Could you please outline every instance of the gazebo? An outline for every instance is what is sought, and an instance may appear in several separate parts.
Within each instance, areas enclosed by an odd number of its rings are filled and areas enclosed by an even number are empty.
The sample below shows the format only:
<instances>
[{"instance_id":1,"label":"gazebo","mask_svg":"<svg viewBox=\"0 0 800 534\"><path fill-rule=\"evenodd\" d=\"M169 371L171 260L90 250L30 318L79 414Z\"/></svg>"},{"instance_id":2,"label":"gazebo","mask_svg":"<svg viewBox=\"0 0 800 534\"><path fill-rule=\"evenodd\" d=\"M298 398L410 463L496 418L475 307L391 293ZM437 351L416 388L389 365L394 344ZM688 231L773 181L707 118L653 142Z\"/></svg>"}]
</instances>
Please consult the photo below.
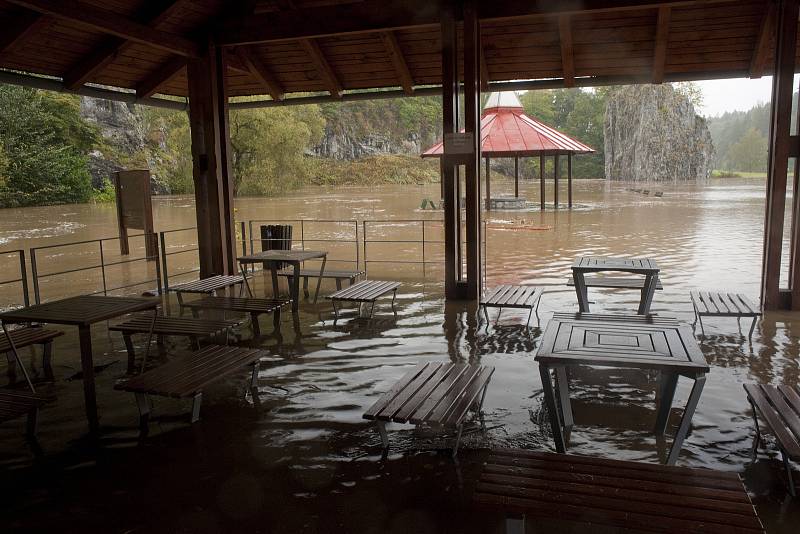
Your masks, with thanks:
<instances>
[{"instance_id":1,"label":"gazebo","mask_svg":"<svg viewBox=\"0 0 800 534\"><path fill-rule=\"evenodd\" d=\"M568 206L572 208L572 154L581 154L594 153L594 149L525 114L522 105L514 91L489 93L481 118L481 154L485 157L486 193L486 210L492 209L490 177L490 159L500 157L514 157L515 198L519 198L519 158L538 156L540 169L540 208L545 209L545 156L554 156L554 208L558 208L559 198L560 156L567 156ZM444 142L440 141L423 153L422 157L442 157Z\"/></svg>"}]
</instances>

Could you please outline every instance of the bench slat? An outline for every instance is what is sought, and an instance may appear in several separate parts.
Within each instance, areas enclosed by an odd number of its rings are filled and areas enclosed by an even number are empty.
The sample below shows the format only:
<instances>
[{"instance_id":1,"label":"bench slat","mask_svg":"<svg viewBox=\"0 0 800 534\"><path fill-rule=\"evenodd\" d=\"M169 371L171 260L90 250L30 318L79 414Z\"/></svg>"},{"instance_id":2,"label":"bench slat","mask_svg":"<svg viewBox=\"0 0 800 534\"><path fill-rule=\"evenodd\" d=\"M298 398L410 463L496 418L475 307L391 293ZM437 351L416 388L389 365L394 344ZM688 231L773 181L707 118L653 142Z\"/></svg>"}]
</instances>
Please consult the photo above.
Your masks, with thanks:
<instances>
[{"instance_id":1,"label":"bench slat","mask_svg":"<svg viewBox=\"0 0 800 534\"><path fill-rule=\"evenodd\" d=\"M510 285L501 285L489 291L481 302L481 306L492 307L497 307L522 308L531 309L536 306L543 293L543 289L535 286L522 285L518 286Z\"/></svg>"},{"instance_id":2,"label":"bench slat","mask_svg":"<svg viewBox=\"0 0 800 534\"><path fill-rule=\"evenodd\" d=\"M55 330L35 327L27 327L8 331L17 349L36 344L41 344L49 342L55 338L64 335L64 332ZM0 331L0 353L11 351L11 347L5 334Z\"/></svg>"},{"instance_id":3,"label":"bench slat","mask_svg":"<svg viewBox=\"0 0 800 534\"><path fill-rule=\"evenodd\" d=\"M729 292L697 291L690 291L690 297L699 316L742 317L756 317L761 316L761 312L752 303L747 297L741 294Z\"/></svg>"},{"instance_id":4,"label":"bench slat","mask_svg":"<svg viewBox=\"0 0 800 534\"><path fill-rule=\"evenodd\" d=\"M348 279L353 280L365 274L365 271L331 270L326 269L321 278L330 279ZM320 277L319 269L300 269L299 274L300 277ZM289 277L293 277L294 273L293 270L282 270L277 272L278 276Z\"/></svg>"},{"instance_id":5,"label":"bench slat","mask_svg":"<svg viewBox=\"0 0 800 534\"><path fill-rule=\"evenodd\" d=\"M800 459L800 443L797 436L793 434L784 419L784 415L774 407L765 391L775 386L752 384L744 384L748 397L754 404L758 412L766 422L778 441L791 459Z\"/></svg>"},{"instance_id":6,"label":"bench slat","mask_svg":"<svg viewBox=\"0 0 800 534\"><path fill-rule=\"evenodd\" d=\"M604 276L585 276L584 278L586 287L593 287L615 289L643 289L646 278L628 278ZM663 290L663 285L659 277L656 286L656 290ZM575 286L574 278L570 277L567 281L567 286Z\"/></svg>"},{"instance_id":7,"label":"bench slat","mask_svg":"<svg viewBox=\"0 0 800 534\"><path fill-rule=\"evenodd\" d=\"M233 321L176 317L156 317L152 333L160 335L178 335L196 336L215 335L237 326L238 322ZM110 326L108 330L128 333L149 333L153 318L145 316L138 316L119 324Z\"/></svg>"},{"instance_id":8,"label":"bench slat","mask_svg":"<svg viewBox=\"0 0 800 534\"><path fill-rule=\"evenodd\" d=\"M427 367L421 372L400 391L397 392L395 396L376 416L377 420L391 421L396 413L406 404L409 399L413 398L415 394L427 384L443 364L439 363Z\"/></svg>"},{"instance_id":9,"label":"bench slat","mask_svg":"<svg viewBox=\"0 0 800 534\"><path fill-rule=\"evenodd\" d=\"M453 382L437 404L429 414L425 416L424 421L433 424L444 424L448 416L454 407L464 394L474 380L478 377L482 370L481 366L468 366L467 370L459 376L459 378Z\"/></svg>"},{"instance_id":10,"label":"bench slat","mask_svg":"<svg viewBox=\"0 0 800 534\"><path fill-rule=\"evenodd\" d=\"M367 419L374 419L377 414L409 383L421 373L425 372L426 368L434 364L427 363L421 368L416 366L399 380L385 393L364 413L363 417Z\"/></svg>"},{"instance_id":11,"label":"bench slat","mask_svg":"<svg viewBox=\"0 0 800 534\"><path fill-rule=\"evenodd\" d=\"M169 288L170 291L192 293L211 293L217 290L239 284L244 282L244 278L240 275L216 275L207 278L181 284Z\"/></svg>"},{"instance_id":12,"label":"bench slat","mask_svg":"<svg viewBox=\"0 0 800 534\"><path fill-rule=\"evenodd\" d=\"M383 281L365 280L352 285L325 297L331 300L358 301L364 302L367 301L372 301L392 291L394 291L402 284L392 281Z\"/></svg>"},{"instance_id":13,"label":"bench slat","mask_svg":"<svg viewBox=\"0 0 800 534\"><path fill-rule=\"evenodd\" d=\"M291 304L291 299L268 299L244 297L233 297L207 296L184 303L184 307L203 309L217 309L240 312L253 313L270 313L281 307Z\"/></svg>"},{"instance_id":14,"label":"bench slat","mask_svg":"<svg viewBox=\"0 0 800 534\"><path fill-rule=\"evenodd\" d=\"M0 421L7 421L27 414L32 410L41 406L45 402L45 398L32 393L12 392L2 391L0 394Z\"/></svg>"}]
</instances>

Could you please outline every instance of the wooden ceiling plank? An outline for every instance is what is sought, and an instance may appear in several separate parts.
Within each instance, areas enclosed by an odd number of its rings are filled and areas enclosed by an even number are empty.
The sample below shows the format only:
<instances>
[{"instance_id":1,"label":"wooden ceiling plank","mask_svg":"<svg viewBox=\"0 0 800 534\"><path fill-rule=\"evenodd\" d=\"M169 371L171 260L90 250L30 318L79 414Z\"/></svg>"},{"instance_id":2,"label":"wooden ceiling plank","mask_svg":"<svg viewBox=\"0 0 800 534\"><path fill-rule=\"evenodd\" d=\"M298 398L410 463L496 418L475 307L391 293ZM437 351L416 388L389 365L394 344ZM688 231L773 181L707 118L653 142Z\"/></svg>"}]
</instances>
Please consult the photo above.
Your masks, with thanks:
<instances>
[{"instance_id":1,"label":"wooden ceiling plank","mask_svg":"<svg viewBox=\"0 0 800 534\"><path fill-rule=\"evenodd\" d=\"M668 42L671 14L671 8L663 6L658 8L654 53L653 62L652 82L656 84L663 84L666 61Z\"/></svg>"},{"instance_id":2,"label":"wooden ceiling plank","mask_svg":"<svg viewBox=\"0 0 800 534\"><path fill-rule=\"evenodd\" d=\"M481 91L488 92L489 88L489 73L483 46L481 46L479 51L480 55L480 83Z\"/></svg>"},{"instance_id":3,"label":"wooden ceiling plank","mask_svg":"<svg viewBox=\"0 0 800 534\"><path fill-rule=\"evenodd\" d=\"M393 32L389 31L380 34L381 39L391 60L397 74L398 80L405 94L409 95L413 94L414 81L409 68L405 60L402 50L396 37Z\"/></svg>"},{"instance_id":4,"label":"wooden ceiling plank","mask_svg":"<svg viewBox=\"0 0 800 534\"><path fill-rule=\"evenodd\" d=\"M77 24L90 29L171 52L182 56L193 57L199 57L203 52L198 43L178 35L156 30L148 26L134 21L117 13L75 0L6 0L10 3Z\"/></svg>"},{"instance_id":5,"label":"wooden ceiling plank","mask_svg":"<svg viewBox=\"0 0 800 534\"><path fill-rule=\"evenodd\" d=\"M571 26L570 15L559 15L558 20L563 76L565 87L575 87L575 82L574 50Z\"/></svg>"},{"instance_id":6,"label":"wooden ceiling plank","mask_svg":"<svg viewBox=\"0 0 800 534\"><path fill-rule=\"evenodd\" d=\"M136 85L136 92L137 98L141 99L149 97L158 92L158 89L167 83L183 69L186 65L187 59L181 56L173 56Z\"/></svg>"},{"instance_id":7,"label":"wooden ceiling plank","mask_svg":"<svg viewBox=\"0 0 800 534\"><path fill-rule=\"evenodd\" d=\"M764 73L767 65L767 61L772 43L772 32L774 25L776 11L774 2L768 2L768 6L763 15L758 36L756 41L756 45L751 60L749 73L751 78L760 78Z\"/></svg>"},{"instance_id":8,"label":"wooden ceiling plank","mask_svg":"<svg viewBox=\"0 0 800 534\"><path fill-rule=\"evenodd\" d=\"M3 24L4 30L0 37L0 53L10 53L16 45L18 45L24 41L26 37L32 34L48 23L48 17L37 12L26 11L22 13L17 17Z\"/></svg>"},{"instance_id":9,"label":"wooden ceiling plank","mask_svg":"<svg viewBox=\"0 0 800 534\"><path fill-rule=\"evenodd\" d=\"M62 77L65 87L70 90L75 90L86 83L105 68L127 49L135 43L119 37L110 37L90 54L83 58L69 69ZM141 22L152 28L156 29L173 15L185 0L171 0L164 2L146 2L145 10L139 18Z\"/></svg>"},{"instance_id":10,"label":"wooden ceiling plank","mask_svg":"<svg viewBox=\"0 0 800 534\"><path fill-rule=\"evenodd\" d=\"M237 47L235 51L235 56L237 56L248 69L249 73L258 80L261 85L267 90L273 100L283 100L285 92L281 84L270 69L251 50L246 47Z\"/></svg>"},{"instance_id":11,"label":"wooden ceiling plank","mask_svg":"<svg viewBox=\"0 0 800 534\"><path fill-rule=\"evenodd\" d=\"M337 98L341 97L343 93L343 88L338 78L325 57L317 42L312 39L302 39L300 43L310 58L317 71L331 95Z\"/></svg>"}]
</instances>

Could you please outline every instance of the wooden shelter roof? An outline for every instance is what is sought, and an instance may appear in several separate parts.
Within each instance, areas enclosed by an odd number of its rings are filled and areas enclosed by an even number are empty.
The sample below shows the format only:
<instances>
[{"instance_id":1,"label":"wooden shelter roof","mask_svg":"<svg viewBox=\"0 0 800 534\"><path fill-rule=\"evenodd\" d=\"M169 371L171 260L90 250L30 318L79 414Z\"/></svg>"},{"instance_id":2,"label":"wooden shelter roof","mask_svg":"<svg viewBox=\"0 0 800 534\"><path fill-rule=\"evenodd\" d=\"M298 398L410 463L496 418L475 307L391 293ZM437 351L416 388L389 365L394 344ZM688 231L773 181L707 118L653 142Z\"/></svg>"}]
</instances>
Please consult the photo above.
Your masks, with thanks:
<instances>
[{"instance_id":1,"label":"wooden shelter roof","mask_svg":"<svg viewBox=\"0 0 800 534\"><path fill-rule=\"evenodd\" d=\"M186 60L202 53L210 40L227 47L232 54L227 75L231 96L270 95L277 100L290 93L328 93L336 97L347 91L397 87L408 93L421 86L441 84L439 17L444 0L257 0L234 2L217 0L0 0L0 68L61 78L66 89L75 90L88 83L135 90L140 99L155 94L187 96ZM567 86L758 76L770 73L774 44L774 6L768 0L689 0L666 2L639 0L598 0L538 2L495 0L480 3L483 83L540 79Z\"/></svg>"},{"instance_id":2,"label":"wooden shelter roof","mask_svg":"<svg viewBox=\"0 0 800 534\"><path fill-rule=\"evenodd\" d=\"M483 157L502 156L530 156L542 154L578 154L596 152L591 147L525 114L521 103L513 92L490 93L481 118L481 153ZM440 141L421 154L422 157L441 157L444 144Z\"/></svg>"}]
</instances>

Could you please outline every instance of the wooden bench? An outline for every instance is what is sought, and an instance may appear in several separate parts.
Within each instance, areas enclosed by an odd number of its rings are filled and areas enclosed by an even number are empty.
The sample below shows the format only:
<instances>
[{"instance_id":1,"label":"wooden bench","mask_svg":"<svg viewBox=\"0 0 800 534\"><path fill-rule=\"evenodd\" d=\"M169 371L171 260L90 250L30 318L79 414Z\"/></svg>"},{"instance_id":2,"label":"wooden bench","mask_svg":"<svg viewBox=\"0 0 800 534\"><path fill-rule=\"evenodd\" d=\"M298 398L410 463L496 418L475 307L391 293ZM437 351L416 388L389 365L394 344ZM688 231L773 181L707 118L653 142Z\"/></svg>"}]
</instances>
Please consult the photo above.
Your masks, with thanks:
<instances>
[{"instance_id":1,"label":"wooden bench","mask_svg":"<svg viewBox=\"0 0 800 534\"><path fill-rule=\"evenodd\" d=\"M389 444L385 426L387 422L422 424L453 429L457 431L453 452L454 457L457 453L464 423L470 411L480 415L485 394L495 367L447 363L428 363L417 365L399 380L366 411L363 417L376 422L385 450L388 450Z\"/></svg>"},{"instance_id":2,"label":"wooden bench","mask_svg":"<svg viewBox=\"0 0 800 534\"><path fill-rule=\"evenodd\" d=\"M741 317L752 317L753 319L748 335L748 339L752 340L752 335L758 318L762 315L759 309L745 296L741 294L728 292L691 291L690 294L695 314L695 324L699 321L702 333L705 334L702 320L702 316L736 317L741 333Z\"/></svg>"},{"instance_id":3,"label":"wooden bench","mask_svg":"<svg viewBox=\"0 0 800 534\"><path fill-rule=\"evenodd\" d=\"M183 298L183 293L189 293L211 295L216 295L217 291L240 284L240 296L242 295L245 287L245 278L241 275L217 275L193 281L168 288L168 291L176 292L177 300L182 309L184 305Z\"/></svg>"},{"instance_id":4,"label":"wooden bench","mask_svg":"<svg viewBox=\"0 0 800 534\"><path fill-rule=\"evenodd\" d=\"M491 307L495 307L499 308L496 320L497 324L504 307L530 310L526 323L526 327L528 326L532 315L536 313L538 323L538 308L544 289L533 286L525 285L501 285L487 292L487 296L482 299L480 303L486 319L488 330L489 318L487 308Z\"/></svg>"},{"instance_id":5,"label":"wooden bench","mask_svg":"<svg viewBox=\"0 0 800 534\"><path fill-rule=\"evenodd\" d=\"M586 287L621 289L633 289L644 290L645 278L628 278L608 276L585 276ZM573 277L569 277L567 281L567 286L574 286L575 284ZM656 285L656 290L663 290L663 286L660 279L659 279Z\"/></svg>"},{"instance_id":6,"label":"wooden bench","mask_svg":"<svg viewBox=\"0 0 800 534\"><path fill-rule=\"evenodd\" d=\"M485 510L506 512L506 532L525 532L525 516L541 519L541 533L555 530L552 521L565 521L569 532L598 531L708 533L764 533L764 529L738 474L709 470L512 449L493 450L486 463L473 495L473 503Z\"/></svg>"},{"instance_id":7,"label":"wooden bench","mask_svg":"<svg viewBox=\"0 0 800 534\"><path fill-rule=\"evenodd\" d=\"M397 288L401 285L399 282L389 281L364 280L325 297L332 301L335 317L334 324L340 315L337 306L337 302L355 302L359 304L359 314L361 311L361 305L368 302L371 303L370 314L370 318L373 317L375 301L382 296L392 292L392 309L396 316L395 304Z\"/></svg>"},{"instance_id":8,"label":"wooden bench","mask_svg":"<svg viewBox=\"0 0 800 534\"><path fill-rule=\"evenodd\" d=\"M319 270L300 269L299 275L303 280L303 291L306 298L309 298L308 284L309 278L313 278L334 279L335 281L337 290L342 290L342 281L347 280L351 286L355 283L357 279L364 276L365 271L361 270L357 271L339 270L325 270L321 276ZM286 269L277 272L278 275L289 279L293 278L294 274L293 270Z\"/></svg>"},{"instance_id":9,"label":"wooden bench","mask_svg":"<svg viewBox=\"0 0 800 534\"><path fill-rule=\"evenodd\" d=\"M280 331L281 317L281 308L292 303L291 299L269 299L242 297L220 297L210 296L184 303L184 307L189 307L196 318L200 309L212 309L250 314L254 337L259 337L261 333L258 319L261 314L273 313L273 322L276 333Z\"/></svg>"},{"instance_id":10,"label":"wooden bench","mask_svg":"<svg viewBox=\"0 0 800 534\"><path fill-rule=\"evenodd\" d=\"M211 345L199 351L176 358L163 365L116 385L115 389L134 393L140 414L140 426L142 433L146 434L150 410L147 395L155 395L179 399L192 397L193 401L191 415L191 423L198 421L203 389L249 365L253 365L250 385L252 392L256 390L260 358L265 355L264 351L238 347Z\"/></svg>"},{"instance_id":11,"label":"wooden bench","mask_svg":"<svg viewBox=\"0 0 800 534\"><path fill-rule=\"evenodd\" d=\"M53 380L52 361L52 343L55 338L65 334L61 331L35 327L26 327L13 330L9 330L14 346L18 349L37 344L42 345L42 366L45 376L49 379ZM5 334L0 331L0 353L6 353L8 362L8 375L11 382L16 381L16 360L13 354L12 348Z\"/></svg>"},{"instance_id":12,"label":"wooden bench","mask_svg":"<svg viewBox=\"0 0 800 534\"><path fill-rule=\"evenodd\" d=\"M775 437L780 450L788 481L789 492L794 497L796 493L795 485L790 467L789 461L800 461L800 387L763 385L759 384L744 384L744 388L753 411L753 418L756 430L752 448L752 454L755 458L759 444L762 440L758 419L759 413Z\"/></svg>"},{"instance_id":13,"label":"wooden bench","mask_svg":"<svg viewBox=\"0 0 800 534\"><path fill-rule=\"evenodd\" d=\"M158 336L160 344L164 336L184 336L189 338L193 350L199 350L199 338L213 337L218 335L225 334L227 343L227 335L231 329L237 326L238 322L230 321L175 317L157 316L154 324L152 315L138 315L132 317L120 324L110 326L108 331L117 331L122 333L128 356L128 373L134 373L135 352L132 341L132 335L149 333L152 325L154 335Z\"/></svg>"},{"instance_id":14,"label":"wooden bench","mask_svg":"<svg viewBox=\"0 0 800 534\"><path fill-rule=\"evenodd\" d=\"M0 422L8 421L22 416L27 415L26 435L30 439L35 440L36 436L38 420L38 412L41 405L45 402L44 398L34 393L26 392L5 391L0 391Z\"/></svg>"}]
</instances>

